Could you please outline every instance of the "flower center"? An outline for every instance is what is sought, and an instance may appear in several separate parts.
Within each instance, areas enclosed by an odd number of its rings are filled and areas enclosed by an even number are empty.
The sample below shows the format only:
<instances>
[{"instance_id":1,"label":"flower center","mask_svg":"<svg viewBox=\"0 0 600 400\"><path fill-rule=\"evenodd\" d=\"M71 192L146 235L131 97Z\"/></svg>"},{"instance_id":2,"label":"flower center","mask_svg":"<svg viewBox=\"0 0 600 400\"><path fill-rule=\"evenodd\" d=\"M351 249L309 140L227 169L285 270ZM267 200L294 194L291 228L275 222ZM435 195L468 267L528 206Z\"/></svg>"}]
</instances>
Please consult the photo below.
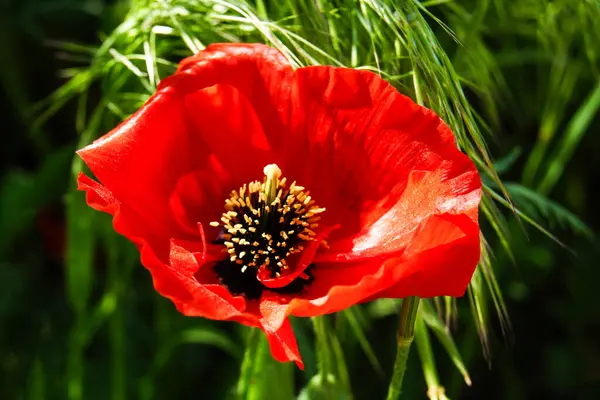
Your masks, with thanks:
<instances>
[{"instance_id":1,"label":"flower center","mask_svg":"<svg viewBox=\"0 0 600 400\"><path fill-rule=\"evenodd\" d=\"M264 287L257 278L257 274L267 278L278 278L292 267L288 264L288 257L304 250L306 242L316 239L315 229L325 209L317 206L311 197L309 191L293 182L288 186L286 178L281 178L281 171L276 164L269 164L264 169L265 177L262 182L256 181L243 185L238 191L234 190L225 202L225 209L220 222L210 222L211 226L217 227L221 226L223 230L221 236L228 253L228 259L218 263L215 269L221 280L233 294L244 294L248 297L259 297ZM298 280L310 281L310 275L303 273L289 285L288 292L298 286L301 290L304 284ZM248 285L254 287L249 291Z\"/></svg>"}]
</instances>

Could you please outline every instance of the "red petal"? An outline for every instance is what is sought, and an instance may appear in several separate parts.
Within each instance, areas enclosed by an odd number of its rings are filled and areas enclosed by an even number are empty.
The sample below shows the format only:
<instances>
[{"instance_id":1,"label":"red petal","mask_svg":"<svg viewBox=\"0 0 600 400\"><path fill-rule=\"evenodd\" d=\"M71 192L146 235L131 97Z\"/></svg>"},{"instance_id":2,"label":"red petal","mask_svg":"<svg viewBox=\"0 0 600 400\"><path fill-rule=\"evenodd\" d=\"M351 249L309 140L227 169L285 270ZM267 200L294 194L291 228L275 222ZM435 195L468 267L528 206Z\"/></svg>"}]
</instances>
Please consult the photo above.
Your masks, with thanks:
<instances>
[{"instance_id":1,"label":"red petal","mask_svg":"<svg viewBox=\"0 0 600 400\"><path fill-rule=\"evenodd\" d=\"M199 268L204 268L209 265L200 266L198 260L202 260L203 256L196 257L195 253L201 253L205 250L196 242L171 241L169 262L174 274L182 281L188 283L193 300L182 303L176 303L177 308L184 314L190 316L198 316L218 320L235 320L256 326L257 320L256 316L245 312L247 304L244 297L231 295L225 287L217 283L211 284L201 284L193 277Z\"/></svg>"},{"instance_id":2,"label":"red petal","mask_svg":"<svg viewBox=\"0 0 600 400\"><path fill-rule=\"evenodd\" d=\"M434 172L412 171L409 175L408 183L396 203L390 207L384 204L380 207L388 210L382 215L376 210L378 218L366 226L357 235L332 243L327 253L319 256L316 261L343 261L356 260L387 255L400 254L412 243L416 231L424 221L431 216L447 214L467 216L476 223L478 206L480 195L480 181L475 171L467 171L457 177L448 178L445 170L441 169ZM382 202L389 201L385 198Z\"/></svg>"},{"instance_id":3,"label":"red petal","mask_svg":"<svg viewBox=\"0 0 600 400\"><path fill-rule=\"evenodd\" d=\"M195 135L190 135L183 113L183 105L181 99L168 89L157 94L129 119L111 132L78 152L97 178L108 188L120 202L135 210L142 218L155 221L172 237L182 233L170 214L169 197L179 177L205 164L208 154ZM190 150L194 149L193 158Z\"/></svg>"},{"instance_id":4,"label":"red petal","mask_svg":"<svg viewBox=\"0 0 600 400\"><path fill-rule=\"evenodd\" d=\"M200 266L197 260L203 258L202 254L205 250L202 242L188 242L180 240L171 240L155 235L144 219L136 215L127 205L120 203L108 189L82 174L79 178L79 189L87 191L87 201L90 206L114 216L113 223L116 231L124 235L137 244L141 254L142 264L151 272L156 290L164 296L172 300L183 314L222 320L235 320L251 326L258 326L258 316L245 312L246 302L243 297L234 297L223 286L216 284L200 285L194 276Z\"/></svg>"},{"instance_id":5,"label":"red petal","mask_svg":"<svg viewBox=\"0 0 600 400\"><path fill-rule=\"evenodd\" d=\"M179 178L169 200L169 204L175 220L179 222L181 227L191 234L197 234L199 222L203 223L211 238L217 236L217 229L209 226L209 222L219 220L224 208L224 200L228 197L233 185L231 176L214 156L210 155L204 168L189 173Z\"/></svg>"},{"instance_id":6,"label":"red petal","mask_svg":"<svg viewBox=\"0 0 600 400\"><path fill-rule=\"evenodd\" d=\"M267 321L262 320L262 327L267 337L273 357L280 362L294 361L299 368L303 371L304 367L298 348L296 340L289 320L285 319L278 329L274 330Z\"/></svg>"},{"instance_id":7,"label":"red petal","mask_svg":"<svg viewBox=\"0 0 600 400\"><path fill-rule=\"evenodd\" d=\"M323 260L347 260L368 257L401 251L406 241L394 239L390 244L390 238L401 236L409 237L417 225L390 219L385 227L381 221L378 230L388 236L370 245L365 242L360 254L353 248L358 236L377 235L367 229L386 215L398 202L407 189L409 174L415 171L431 172L440 175L440 185L444 185L443 198L436 199L442 204L462 196L475 200L466 202L458 198L453 213L476 212L480 183L474 164L457 149L451 131L433 112L417 105L375 74L365 71L328 67L309 67L296 70L292 127L286 145L278 152L283 152L287 161L285 172L311 190L314 199L328 210L322 215L326 224L341 223L343 227L329 238L331 249ZM405 203L406 208L404 215L416 214L415 222L430 214L441 212L435 209L426 209L432 202L421 205L421 199L415 197L412 204Z\"/></svg>"},{"instance_id":8,"label":"red petal","mask_svg":"<svg viewBox=\"0 0 600 400\"><path fill-rule=\"evenodd\" d=\"M199 242L188 242L180 240L171 240L167 255L162 248L163 256L168 256L168 263L158 258L150 242L140 237L138 231L146 228L144 220L135 215L133 211L118 201L109 190L82 174L79 178L79 189L86 191L88 204L96 209L113 215L115 230L124 235L137 244L142 255L142 264L151 271L156 290L164 296L172 300L181 313L191 316L199 316L219 320L233 320L249 326L259 327L265 332L274 357L280 361L293 361L303 370L303 365L290 323L286 319L272 322L260 315L260 310L254 310L255 306L247 309L248 305L243 297L231 295L226 288L218 284L200 284L194 277L199 268L207 268L211 264L198 265L203 262L208 262L212 260L204 256L206 245L204 240ZM155 238L153 245L159 244L162 238ZM123 223L125 220L138 223Z\"/></svg>"},{"instance_id":9,"label":"red petal","mask_svg":"<svg viewBox=\"0 0 600 400\"><path fill-rule=\"evenodd\" d=\"M304 368L290 322L281 314L278 319L272 318L277 309L273 308L266 316L260 314L268 307L267 302L261 303L258 310L256 310L256 303L248 305L244 297L231 295L227 289L221 285L217 284L199 285L195 282L190 282L193 299L185 302L175 302L179 311L188 316L198 316L218 320L233 320L251 326L258 326L265 332L273 357L280 362L294 361L300 369ZM184 272L180 279L187 282L190 273L196 272L198 267L197 259L202 257L195 257L194 251L200 252L204 250L196 243L186 243L179 241L172 241L170 263L174 270ZM206 268L209 264L205 264L199 268Z\"/></svg>"},{"instance_id":10,"label":"red petal","mask_svg":"<svg viewBox=\"0 0 600 400\"><path fill-rule=\"evenodd\" d=\"M395 285L377 294L377 297L403 298L407 296L432 297L442 295L458 297L463 296L469 282L480 257L479 244L479 231L478 226L465 216L444 215L431 217L422 227L408 250L412 253L418 254L419 264L412 269L411 275L401 280L397 280ZM463 237L457 237L457 226L465 233ZM431 243L439 243L438 247L431 248Z\"/></svg>"},{"instance_id":11,"label":"red petal","mask_svg":"<svg viewBox=\"0 0 600 400\"><path fill-rule=\"evenodd\" d=\"M430 217L423 223L401 256L372 258L368 260L345 263L318 264L313 273L315 279L307 289L303 298L292 299L285 313L300 316L314 316L338 311L360 302L382 297L404 297L409 296L430 297L443 295L462 296L479 259L479 251L478 226L467 216L444 215Z\"/></svg>"},{"instance_id":12,"label":"red petal","mask_svg":"<svg viewBox=\"0 0 600 400\"><path fill-rule=\"evenodd\" d=\"M190 172L204 167L211 151L237 181L261 178L263 165L279 161L269 155L269 143L280 143L284 127L280 113L282 106L289 107L289 94L293 72L289 63L279 52L264 45L246 45L224 44L210 46L198 55L182 61L177 74L162 81L156 94L133 116L110 133L78 152L99 180L122 202L127 204L143 217L155 219L174 237L185 234L169 212L169 198L179 178Z\"/></svg>"},{"instance_id":13,"label":"red petal","mask_svg":"<svg viewBox=\"0 0 600 400\"><path fill-rule=\"evenodd\" d=\"M191 296L185 284L172 274L165 262L168 258L169 242L159 235L161 228L152 225L152 221L148 221L140 216L128 206L118 201L108 189L84 175L80 174L78 180L78 189L86 192L87 204L96 209L113 215L113 224L116 231L127 237L139 247L143 265L151 271L156 289L164 296L176 301L182 302L191 300Z\"/></svg>"},{"instance_id":14,"label":"red petal","mask_svg":"<svg viewBox=\"0 0 600 400\"><path fill-rule=\"evenodd\" d=\"M239 90L229 85L218 84L213 86L197 91L186 96L185 101L186 112L194 131L201 135L209 150L217 159L222 167L233 180L226 193L214 193L215 196L224 198L231 190L236 189L245 183L262 178L264 166L274 161L271 150L253 106Z\"/></svg>"},{"instance_id":15,"label":"red petal","mask_svg":"<svg viewBox=\"0 0 600 400\"><path fill-rule=\"evenodd\" d=\"M262 126L264 134L272 148L279 148L286 131L286 119L289 114L290 102L290 95L293 78L293 71L289 62L280 52L262 44L211 44L206 49L194 56L187 58L181 62L177 74L162 81L159 88L172 87L181 92L191 93L218 84L234 87L252 106ZM280 162L276 159L272 162Z\"/></svg>"},{"instance_id":16,"label":"red petal","mask_svg":"<svg viewBox=\"0 0 600 400\"><path fill-rule=\"evenodd\" d=\"M399 200L387 213L365 229L364 233L353 238L347 242L340 241L325 253L317 257L318 264L313 273L315 279L309 288L308 301L294 300L289 312L295 315L316 315L340 310L368 298L381 297L404 297L410 295L425 297L446 295L459 296L463 294L479 259L479 229L477 223L477 207L479 200L479 190L472 190L470 174L464 174L454 179L444 180L443 171L431 172L412 172L406 189ZM350 247L348 251L335 253L334 246L341 250L348 242ZM460 184L462 179L466 179L467 185Z\"/></svg>"}]
</instances>

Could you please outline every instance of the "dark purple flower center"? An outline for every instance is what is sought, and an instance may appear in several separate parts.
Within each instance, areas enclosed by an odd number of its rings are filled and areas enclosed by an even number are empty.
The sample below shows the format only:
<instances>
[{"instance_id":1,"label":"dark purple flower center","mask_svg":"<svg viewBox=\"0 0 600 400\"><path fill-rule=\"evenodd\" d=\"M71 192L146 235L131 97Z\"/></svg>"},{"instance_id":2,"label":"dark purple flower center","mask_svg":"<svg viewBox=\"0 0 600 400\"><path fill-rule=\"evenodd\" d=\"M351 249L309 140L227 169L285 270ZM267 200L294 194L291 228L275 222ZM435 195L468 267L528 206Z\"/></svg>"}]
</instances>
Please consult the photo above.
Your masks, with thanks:
<instances>
[{"instance_id":1,"label":"dark purple flower center","mask_svg":"<svg viewBox=\"0 0 600 400\"><path fill-rule=\"evenodd\" d=\"M320 214L326 210L317 206L307 190L294 182L288 186L286 178L280 179L281 171L274 163L265 167L265 178L262 182L256 181L243 185L238 191L234 190L225 202L225 209L220 222L211 222L211 226L223 227L218 242L226 246L228 257L215 265L215 270L224 285L235 295L243 294L250 298L259 298L265 287L257 278L258 271L266 272L270 278L278 278L290 268L287 262L289 256L303 251L305 242L314 240ZM313 280L308 270L284 287L270 290L283 293L295 293L301 291L305 285Z\"/></svg>"}]
</instances>

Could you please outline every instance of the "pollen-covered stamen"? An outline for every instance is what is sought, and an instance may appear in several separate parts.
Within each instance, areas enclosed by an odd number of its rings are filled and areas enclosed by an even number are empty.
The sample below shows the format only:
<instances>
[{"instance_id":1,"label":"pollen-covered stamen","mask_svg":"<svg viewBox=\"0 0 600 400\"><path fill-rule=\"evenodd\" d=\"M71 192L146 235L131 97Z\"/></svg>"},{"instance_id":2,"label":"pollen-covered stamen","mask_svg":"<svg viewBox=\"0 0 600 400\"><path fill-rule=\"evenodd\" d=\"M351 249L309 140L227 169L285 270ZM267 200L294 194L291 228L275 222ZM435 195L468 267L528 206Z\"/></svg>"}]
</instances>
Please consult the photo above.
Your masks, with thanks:
<instances>
[{"instance_id":1,"label":"pollen-covered stamen","mask_svg":"<svg viewBox=\"0 0 600 400\"><path fill-rule=\"evenodd\" d=\"M223 237L230 261L238 265L242 273L251 268L255 269L266 268L273 278L281 276L282 271L289 269L287 259L290 255L304 251L305 242L315 239L315 230L318 226L320 215L326 210L317 206L307 190L293 181L288 187L286 177L280 179L281 171L276 164L269 164L264 169L265 177L263 182L255 181L244 185L238 190L232 191L229 199L225 201L225 211L222 215L220 222L211 222L210 226L222 226L224 231Z\"/></svg>"}]
</instances>

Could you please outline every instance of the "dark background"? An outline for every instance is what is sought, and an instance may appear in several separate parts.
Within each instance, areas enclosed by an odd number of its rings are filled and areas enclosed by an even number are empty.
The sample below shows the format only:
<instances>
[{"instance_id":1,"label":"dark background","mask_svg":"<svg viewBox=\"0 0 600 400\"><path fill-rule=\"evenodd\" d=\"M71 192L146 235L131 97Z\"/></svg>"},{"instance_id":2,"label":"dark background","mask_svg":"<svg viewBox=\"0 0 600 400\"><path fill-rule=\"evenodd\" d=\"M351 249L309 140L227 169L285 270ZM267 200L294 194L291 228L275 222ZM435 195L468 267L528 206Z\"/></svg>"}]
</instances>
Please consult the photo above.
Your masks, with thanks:
<instances>
[{"instance_id":1,"label":"dark background","mask_svg":"<svg viewBox=\"0 0 600 400\"><path fill-rule=\"evenodd\" d=\"M31 115L36 103L62 84L61 70L85 62L68 58L50 42L57 39L92 44L100 43L98 33L112 28L127 5L109 1L0 1L0 103L2 142L0 155L0 399L34 398L65 399L65 358L68 351L70 326L75 322L66 300L63 269L65 233L64 195L71 183L70 164L77 141L74 104L69 103L44 125L37 125ZM479 399L585 399L597 397L600 392L600 266L600 240L575 234L550 220L543 222L567 247L561 247L540 232L527 228L506 212L515 262L511 262L495 241L491 232L488 236L495 250L495 269L506 299L513 330L511 337L505 339L495 318L491 318L490 360L486 360L468 319L458 325L456 336L474 384L466 388L445 357L439 356L440 376L450 398ZM548 79L543 64L524 61L500 66L511 97L498 100L498 118L488 143L494 157L498 159L518 148L522 155L502 177L508 181L519 181L525 159L538 139L542 104ZM237 377L239 362L214 347L192 346L175 353L156 377L158 398L218 398ZM598 161L600 119L595 116L550 198L574 212L596 233L600 227L599 197L600 165ZM127 309L126 322L132 337L123 345L129 362L131 379L141 376L152 356L155 301L168 313L175 313L168 303L154 299L150 279L141 267L133 270L135 287L126 288L134 304ZM93 398L109 398L106 385L109 373L105 351L109 334L105 332L95 339L86 353L86 381ZM373 322L368 336L386 372L391 370L395 318L389 317ZM586 71L566 98L565 116L575 113L599 76ZM367 369L364 356L358 355L349 360L351 373L363 374L357 385L385 387L385 382ZM416 398L424 398L424 386L414 353L407 378L408 391ZM490 37L488 46L499 51L526 45L516 40L510 44ZM486 105L471 92L468 96L485 117ZM46 379L42 396L36 387L41 373ZM236 329L228 324L216 324L228 333ZM99 96L99 88L91 88L90 99ZM356 387L356 397L372 392ZM177 318L179 326L188 326L184 318ZM449 53L456 50L452 43L447 43ZM574 46L575 58L580 50ZM443 355L441 348L433 349Z\"/></svg>"}]
</instances>

